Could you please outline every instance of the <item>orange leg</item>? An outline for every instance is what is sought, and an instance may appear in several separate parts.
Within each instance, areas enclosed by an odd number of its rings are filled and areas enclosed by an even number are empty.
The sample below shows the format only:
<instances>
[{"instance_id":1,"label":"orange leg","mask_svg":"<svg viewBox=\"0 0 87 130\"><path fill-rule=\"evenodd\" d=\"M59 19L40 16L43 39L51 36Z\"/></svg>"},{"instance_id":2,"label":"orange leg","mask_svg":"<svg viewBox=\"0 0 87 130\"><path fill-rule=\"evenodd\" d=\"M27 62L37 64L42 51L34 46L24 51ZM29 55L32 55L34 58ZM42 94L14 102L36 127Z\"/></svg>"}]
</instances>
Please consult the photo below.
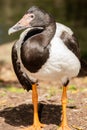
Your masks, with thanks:
<instances>
[{"instance_id":1,"label":"orange leg","mask_svg":"<svg viewBox=\"0 0 87 130\"><path fill-rule=\"evenodd\" d=\"M67 121L66 112L67 98L67 87L63 87L62 100L62 122L60 128L57 130L71 130L68 126Z\"/></svg>"},{"instance_id":2,"label":"orange leg","mask_svg":"<svg viewBox=\"0 0 87 130\"><path fill-rule=\"evenodd\" d=\"M33 125L27 128L23 129L24 130L42 130L43 127L45 127L45 125L41 123L40 124L38 113L38 100L37 87L35 83L33 86L32 84L32 100L34 107L34 116L33 123L34 121Z\"/></svg>"}]
</instances>

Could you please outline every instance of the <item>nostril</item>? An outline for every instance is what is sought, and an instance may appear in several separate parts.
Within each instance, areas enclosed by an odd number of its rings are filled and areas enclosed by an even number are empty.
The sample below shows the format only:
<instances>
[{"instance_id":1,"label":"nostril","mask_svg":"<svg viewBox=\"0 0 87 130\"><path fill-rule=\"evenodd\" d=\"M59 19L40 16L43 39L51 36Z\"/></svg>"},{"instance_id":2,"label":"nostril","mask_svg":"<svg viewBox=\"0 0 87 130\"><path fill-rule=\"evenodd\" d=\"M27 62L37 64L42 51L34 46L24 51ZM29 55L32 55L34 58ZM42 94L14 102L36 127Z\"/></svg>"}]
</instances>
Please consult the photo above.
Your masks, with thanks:
<instances>
[{"instance_id":1,"label":"nostril","mask_svg":"<svg viewBox=\"0 0 87 130\"><path fill-rule=\"evenodd\" d=\"M21 29L21 26L18 26L14 27L15 30L17 30Z\"/></svg>"}]
</instances>

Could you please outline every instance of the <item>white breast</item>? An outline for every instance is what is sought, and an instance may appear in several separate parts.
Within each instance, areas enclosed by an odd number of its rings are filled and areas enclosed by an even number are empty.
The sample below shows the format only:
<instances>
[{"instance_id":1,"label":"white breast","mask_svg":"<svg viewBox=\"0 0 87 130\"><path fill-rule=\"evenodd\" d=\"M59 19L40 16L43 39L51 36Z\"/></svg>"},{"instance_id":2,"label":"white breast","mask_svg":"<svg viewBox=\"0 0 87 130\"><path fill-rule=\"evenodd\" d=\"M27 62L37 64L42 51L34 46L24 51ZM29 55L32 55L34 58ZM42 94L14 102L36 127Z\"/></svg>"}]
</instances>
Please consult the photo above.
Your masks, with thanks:
<instances>
[{"instance_id":1,"label":"white breast","mask_svg":"<svg viewBox=\"0 0 87 130\"><path fill-rule=\"evenodd\" d=\"M55 79L53 80L58 80L58 79L62 81L65 78L69 78L69 79L78 75L80 68L80 63L77 57L68 49L60 38L59 36L60 36L63 30L69 31L68 32L72 35L73 33L69 28L63 25L57 23L57 28L60 28L59 29L58 31L58 29L57 30L54 37L51 42L50 52L49 59L47 61L37 73L33 75L36 75L37 78L37 75L39 79L51 80Z\"/></svg>"}]
</instances>

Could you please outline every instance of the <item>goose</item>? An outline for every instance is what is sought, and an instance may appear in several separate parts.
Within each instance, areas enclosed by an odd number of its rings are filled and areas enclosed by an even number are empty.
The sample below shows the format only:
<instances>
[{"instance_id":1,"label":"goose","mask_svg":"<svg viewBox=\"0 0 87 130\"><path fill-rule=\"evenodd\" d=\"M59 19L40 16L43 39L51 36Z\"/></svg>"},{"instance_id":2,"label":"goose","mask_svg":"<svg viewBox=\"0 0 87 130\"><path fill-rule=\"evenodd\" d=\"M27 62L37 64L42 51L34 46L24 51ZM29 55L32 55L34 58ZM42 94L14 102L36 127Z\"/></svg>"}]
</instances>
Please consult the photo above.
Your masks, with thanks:
<instances>
[{"instance_id":1,"label":"goose","mask_svg":"<svg viewBox=\"0 0 87 130\"><path fill-rule=\"evenodd\" d=\"M71 130L71 129L68 125L66 112L67 100L67 86L70 80L75 77L79 74L81 68L80 55L80 51L78 41L75 36L72 30L68 27L60 23L56 22L54 18L48 13L36 6L32 6L18 22L13 26L9 29L8 33L11 34L21 30L23 30L22 34L20 36L19 41L15 42L12 48L12 62L14 70L19 81L23 88L27 90L27 91L32 90L32 99L34 110L33 125L27 128L24 129L27 130L43 130L41 129L45 127L45 124L43 124L39 121L38 112L38 97L37 88L39 81L39 80L48 81L60 81L63 89L61 101L62 101L62 119L61 124L58 130Z\"/></svg>"}]
</instances>

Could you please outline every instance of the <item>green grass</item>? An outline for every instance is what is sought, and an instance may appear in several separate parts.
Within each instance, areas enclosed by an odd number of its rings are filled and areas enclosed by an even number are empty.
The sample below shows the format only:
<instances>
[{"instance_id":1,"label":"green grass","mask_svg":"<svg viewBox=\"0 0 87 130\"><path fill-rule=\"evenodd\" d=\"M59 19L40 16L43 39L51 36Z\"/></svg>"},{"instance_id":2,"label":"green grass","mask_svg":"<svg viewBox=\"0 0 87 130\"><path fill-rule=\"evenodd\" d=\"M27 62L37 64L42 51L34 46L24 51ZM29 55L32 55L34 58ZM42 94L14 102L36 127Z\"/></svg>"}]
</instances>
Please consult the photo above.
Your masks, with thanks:
<instances>
[{"instance_id":1,"label":"green grass","mask_svg":"<svg viewBox=\"0 0 87 130\"><path fill-rule=\"evenodd\" d=\"M3 97L7 95L5 94L7 93L3 92L1 94L0 92L0 97Z\"/></svg>"},{"instance_id":2,"label":"green grass","mask_svg":"<svg viewBox=\"0 0 87 130\"><path fill-rule=\"evenodd\" d=\"M70 85L69 88L70 91L77 91L77 89L75 85Z\"/></svg>"},{"instance_id":3,"label":"green grass","mask_svg":"<svg viewBox=\"0 0 87 130\"><path fill-rule=\"evenodd\" d=\"M21 88L17 88L13 86L7 86L6 89L7 91L15 93L23 93L25 91Z\"/></svg>"},{"instance_id":4,"label":"green grass","mask_svg":"<svg viewBox=\"0 0 87 130\"><path fill-rule=\"evenodd\" d=\"M75 101L76 100L70 99L68 99L68 103L74 103Z\"/></svg>"},{"instance_id":5,"label":"green grass","mask_svg":"<svg viewBox=\"0 0 87 130\"><path fill-rule=\"evenodd\" d=\"M85 86L84 88L80 88L80 91L83 92L87 92L87 88Z\"/></svg>"},{"instance_id":6,"label":"green grass","mask_svg":"<svg viewBox=\"0 0 87 130\"><path fill-rule=\"evenodd\" d=\"M58 92L58 90L54 87L50 87L50 89L48 91L48 99L57 94Z\"/></svg>"}]
</instances>

